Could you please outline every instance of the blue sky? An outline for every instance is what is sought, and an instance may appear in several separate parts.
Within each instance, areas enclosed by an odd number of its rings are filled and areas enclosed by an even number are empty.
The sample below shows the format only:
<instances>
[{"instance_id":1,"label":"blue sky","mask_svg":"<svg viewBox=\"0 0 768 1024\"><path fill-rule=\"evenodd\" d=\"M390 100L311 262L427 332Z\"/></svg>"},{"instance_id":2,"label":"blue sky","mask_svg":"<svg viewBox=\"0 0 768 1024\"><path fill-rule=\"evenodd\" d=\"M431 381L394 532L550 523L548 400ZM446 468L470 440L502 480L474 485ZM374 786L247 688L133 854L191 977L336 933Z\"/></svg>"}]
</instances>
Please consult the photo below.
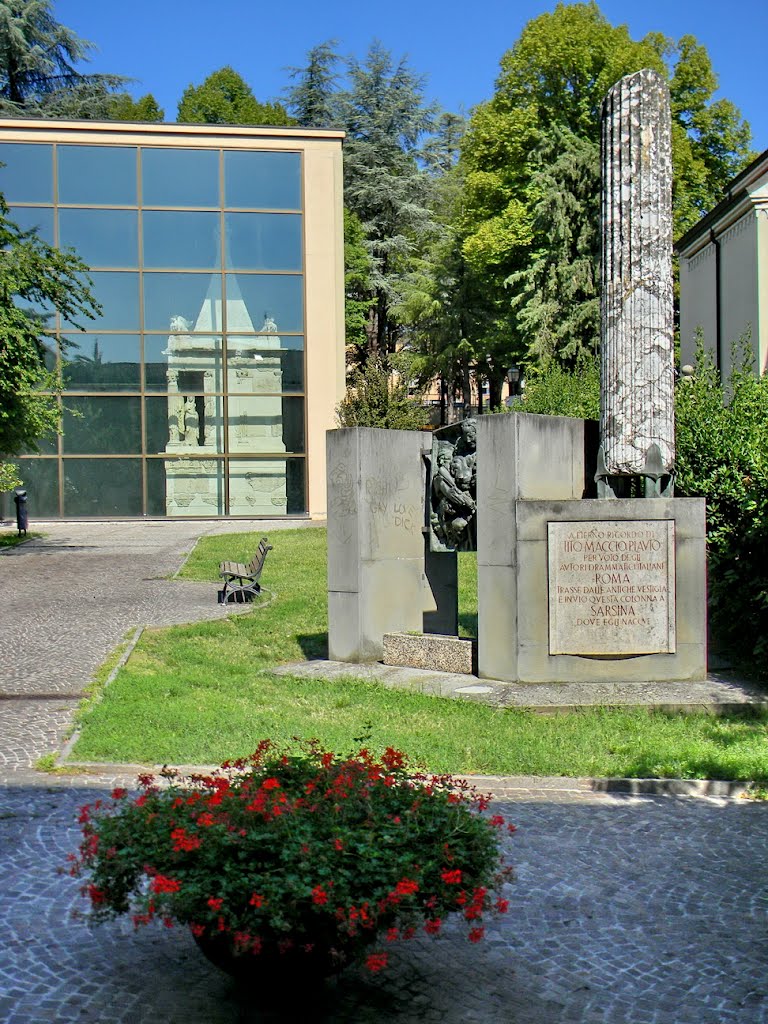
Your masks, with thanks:
<instances>
[{"instance_id":1,"label":"blue sky","mask_svg":"<svg viewBox=\"0 0 768 1024\"><path fill-rule=\"evenodd\" d=\"M515 41L528 20L554 7L554 0L460 3L456 0L389 0L387 4L345 0L287 0L273 5L244 0L135 0L129 5L102 0L54 0L56 19L99 46L90 69L124 74L139 80L131 90L136 94L151 91L165 109L167 120L175 120L178 100L188 83L198 84L211 72L228 63L241 73L261 100L276 98L288 81L287 67L301 65L309 47L335 37L340 52L362 57L372 39L377 37L396 57L407 55L413 70L427 77L426 96L450 110L468 109L492 95L500 57ZM603 0L599 7L612 24L626 23L634 39L654 30L675 38L691 33L707 47L720 80L720 94L735 102L752 126L755 150L768 149L768 104L765 98L768 1L744 0L732 7L721 0Z\"/></svg>"}]
</instances>

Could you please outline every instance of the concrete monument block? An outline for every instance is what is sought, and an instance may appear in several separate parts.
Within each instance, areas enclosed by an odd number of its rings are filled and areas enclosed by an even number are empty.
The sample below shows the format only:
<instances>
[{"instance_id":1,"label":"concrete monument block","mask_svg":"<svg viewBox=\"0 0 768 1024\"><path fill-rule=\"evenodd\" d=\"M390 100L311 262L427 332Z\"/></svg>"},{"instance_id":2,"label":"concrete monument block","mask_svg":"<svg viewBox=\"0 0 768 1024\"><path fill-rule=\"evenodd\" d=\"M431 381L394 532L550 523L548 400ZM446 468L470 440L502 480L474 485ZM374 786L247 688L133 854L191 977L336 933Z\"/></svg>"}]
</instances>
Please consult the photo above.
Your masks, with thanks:
<instances>
[{"instance_id":1,"label":"concrete monument block","mask_svg":"<svg viewBox=\"0 0 768 1024\"><path fill-rule=\"evenodd\" d=\"M596 441L591 425L580 419L513 413L480 417L477 421L477 461L478 669L481 676L502 679L516 679L517 652L515 619L518 610L517 553L517 503L522 499L579 499L587 492Z\"/></svg>"},{"instance_id":2,"label":"concrete monument block","mask_svg":"<svg viewBox=\"0 0 768 1024\"><path fill-rule=\"evenodd\" d=\"M674 464L674 394L671 123L668 88L661 75L647 69L621 79L606 95L602 111L602 171L601 428L602 458L598 472L607 496L630 496L622 477L644 477L647 494L671 494L671 475Z\"/></svg>"},{"instance_id":3,"label":"concrete monument block","mask_svg":"<svg viewBox=\"0 0 768 1024\"><path fill-rule=\"evenodd\" d=\"M424 436L420 431L385 430L372 428L348 428L327 433L328 483L328 546L329 654L333 660L356 661L378 660L382 657L384 632L422 631L424 608L435 608L424 571L424 498L425 480L422 456Z\"/></svg>"}]
</instances>

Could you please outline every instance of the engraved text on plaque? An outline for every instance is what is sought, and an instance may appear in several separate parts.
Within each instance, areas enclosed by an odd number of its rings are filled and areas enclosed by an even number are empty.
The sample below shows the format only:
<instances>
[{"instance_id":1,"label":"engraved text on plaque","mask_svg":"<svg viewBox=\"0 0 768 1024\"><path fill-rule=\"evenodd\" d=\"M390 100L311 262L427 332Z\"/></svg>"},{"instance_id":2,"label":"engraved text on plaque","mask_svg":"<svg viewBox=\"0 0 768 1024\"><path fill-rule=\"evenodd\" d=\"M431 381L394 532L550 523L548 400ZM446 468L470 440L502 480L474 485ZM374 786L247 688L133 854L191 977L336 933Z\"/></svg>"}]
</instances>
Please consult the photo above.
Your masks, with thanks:
<instances>
[{"instance_id":1,"label":"engraved text on plaque","mask_svg":"<svg viewBox=\"0 0 768 1024\"><path fill-rule=\"evenodd\" d=\"M633 521L548 522L549 654L625 655L675 652L675 565L674 520L637 520Z\"/></svg>"}]
</instances>

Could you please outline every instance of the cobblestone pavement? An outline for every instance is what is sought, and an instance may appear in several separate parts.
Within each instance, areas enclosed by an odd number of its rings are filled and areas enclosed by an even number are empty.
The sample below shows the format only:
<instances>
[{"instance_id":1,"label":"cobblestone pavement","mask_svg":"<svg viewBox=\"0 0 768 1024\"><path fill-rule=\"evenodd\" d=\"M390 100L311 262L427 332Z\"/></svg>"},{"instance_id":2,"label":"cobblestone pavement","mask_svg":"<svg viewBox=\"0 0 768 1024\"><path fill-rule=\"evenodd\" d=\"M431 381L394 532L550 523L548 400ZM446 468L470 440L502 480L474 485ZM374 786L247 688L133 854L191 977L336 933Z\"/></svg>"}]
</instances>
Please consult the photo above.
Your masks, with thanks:
<instances>
[{"instance_id":1,"label":"cobblestone pavement","mask_svg":"<svg viewBox=\"0 0 768 1024\"><path fill-rule=\"evenodd\" d=\"M145 621L177 621L178 608L140 578L175 572L195 536L219 524L170 524L179 530L154 533L152 524L109 524L97 540L91 524L51 527L47 543L59 548L0 558L3 635L9 622L16 640L0 648L0 676L7 699L0 700L0 896L4 929L0 952L0 1020L5 1024L274 1024L281 1020L325 1024L464 1024L768 1024L768 867L768 804L724 799L626 796L593 792L588 780L498 779L499 806L519 828L508 847L518 875L509 892L511 911L491 927L486 942L471 946L458 929L432 942L425 937L392 950L392 969L375 978L350 970L304 1007L263 1010L260 993L244 993L206 963L184 930L147 929L137 932L121 921L90 930L75 914L82 905L77 882L57 872L77 844L76 807L126 779L124 775L41 776L30 769L35 759L58 742L95 658L97 648L89 643L82 656L70 635L93 630L108 650L130 626ZM104 620L82 604L82 547L96 543L100 551L90 564L100 587L110 583L109 552L122 552L121 588L148 598L127 600L120 618ZM11 611L21 578L26 609L46 608L39 631ZM44 618L53 613L44 591L52 574L65 608L54 629ZM42 661L34 650L43 635L49 645ZM8 653L29 671L8 665ZM77 673L65 660L79 658Z\"/></svg>"}]
</instances>

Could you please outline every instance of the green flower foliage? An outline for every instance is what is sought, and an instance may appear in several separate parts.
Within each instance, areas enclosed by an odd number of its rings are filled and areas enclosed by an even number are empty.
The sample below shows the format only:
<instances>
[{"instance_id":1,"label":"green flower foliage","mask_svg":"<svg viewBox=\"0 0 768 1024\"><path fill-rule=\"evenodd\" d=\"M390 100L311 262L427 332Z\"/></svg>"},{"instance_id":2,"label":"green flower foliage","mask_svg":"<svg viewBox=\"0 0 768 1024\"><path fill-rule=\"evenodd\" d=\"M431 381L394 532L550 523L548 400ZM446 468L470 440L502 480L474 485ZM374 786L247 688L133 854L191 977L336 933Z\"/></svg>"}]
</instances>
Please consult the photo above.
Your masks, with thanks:
<instances>
[{"instance_id":1,"label":"green flower foliage","mask_svg":"<svg viewBox=\"0 0 768 1024\"><path fill-rule=\"evenodd\" d=\"M112 799L81 808L79 820L84 833L79 855L70 855L71 873L89 878L83 888L96 922L129 913L137 926L157 920L188 925L196 936L216 939L238 958L262 957L274 960L290 952L309 968L314 958L327 958L331 967L362 960L375 973L387 965L384 943L413 937L418 928L435 935L450 914L462 915L471 941L482 939L484 913L507 910L506 901L494 898L492 890L508 877L499 849L504 818L481 816L489 801L449 776L425 776L409 771L404 755L389 747L377 761L366 748L346 757L323 750L316 741L298 744L285 751L264 740L251 757L226 763L213 775L182 778L173 770L162 771L167 786L150 776L140 776L141 794L133 799L124 789L113 790Z\"/></svg>"},{"instance_id":2,"label":"green flower foliage","mask_svg":"<svg viewBox=\"0 0 768 1024\"><path fill-rule=\"evenodd\" d=\"M710 617L715 637L741 657L757 673L765 677L768 648L768 376L756 377L746 343L739 343L734 352L734 369L728 381L722 385L712 360L699 341L694 377L679 382L676 402L677 466L675 490L679 496L705 496L707 503L708 572Z\"/></svg>"}]
</instances>

